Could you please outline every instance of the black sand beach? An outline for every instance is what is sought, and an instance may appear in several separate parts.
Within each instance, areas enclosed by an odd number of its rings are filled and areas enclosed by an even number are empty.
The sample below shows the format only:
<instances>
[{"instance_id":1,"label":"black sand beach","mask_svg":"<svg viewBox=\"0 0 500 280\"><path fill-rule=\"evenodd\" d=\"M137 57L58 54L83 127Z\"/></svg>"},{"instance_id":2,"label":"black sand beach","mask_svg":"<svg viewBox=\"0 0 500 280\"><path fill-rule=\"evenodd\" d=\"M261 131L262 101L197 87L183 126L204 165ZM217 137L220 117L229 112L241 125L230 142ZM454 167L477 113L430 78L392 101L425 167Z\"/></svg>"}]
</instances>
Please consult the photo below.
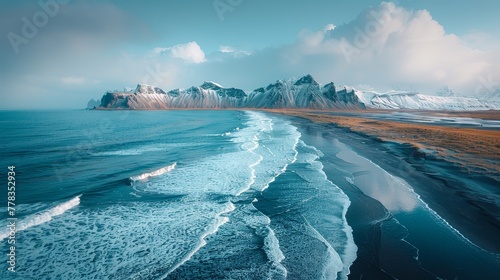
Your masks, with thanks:
<instances>
[{"instance_id":1,"label":"black sand beach","mask_svg":"<svg viewBox=\"0 0 500 280\"><path fill-rule=\"evenodd\" d=\"M333 124L317 123L298 117L290 117L294 125L298 126L305 144L313 145L325 154L320 160L329 179L346 193L352 202L346 216L353 230L354 240L358 247L357 258L351 268L350 279L495 279L500 268L500 234L499 209L498 205L500 194L497 181L482 174L465 173L451 163L428 156L424 157L409 145L387 142L348 131ZM373 199L378 194L366 194L370 186L370 178L376 170L365 164L370 161L396 178L402 178L420 197L418 203L426 207L405 206L402 197L392 194L382 193L381 199ZM387 203L404 204L388 210ZM417 207L402 211L398 207ZM352 182L348 177L365 180ZM367 160L356 159L359 155ZM346 151L337 148L346 146ZM380 187L383 192L383 183ZM355 171L354 175L349 173Z\"/></svg>"}]
</instances>

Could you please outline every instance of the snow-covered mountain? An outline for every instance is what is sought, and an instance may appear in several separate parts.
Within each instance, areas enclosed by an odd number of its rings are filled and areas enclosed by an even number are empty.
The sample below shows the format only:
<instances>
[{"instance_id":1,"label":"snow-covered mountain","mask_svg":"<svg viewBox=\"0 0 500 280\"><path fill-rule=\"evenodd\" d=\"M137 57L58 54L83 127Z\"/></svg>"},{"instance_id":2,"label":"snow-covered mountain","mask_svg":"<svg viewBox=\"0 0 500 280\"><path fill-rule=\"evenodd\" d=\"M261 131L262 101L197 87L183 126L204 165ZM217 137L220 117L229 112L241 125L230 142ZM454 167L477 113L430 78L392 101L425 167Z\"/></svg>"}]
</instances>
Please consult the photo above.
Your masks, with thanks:
<instances>
[{"instance_id":1,"label":"snow-covered mountain","mask_svg":"<svg viewBox=\"0 0 500 280\"><path fill-rule=\"evenodd\" d=\"M475 98L455 97L446 97L426 95L414 92L407 92L393 91L385 93L369 92L365 92L355 91L360 101L368 108L389 109L407 109L430 110L470 111L481 110L500 110L500 103L483 101Z\"/></svg>"},{"instance_id":2,"label":"snow-covered mountain","mask_svg":"<svg viewBox=\"0 0 500 280\"><path fill-rule=\"evenodd\" d=\"M339 108L364 108L363 104L359 103L354 90L343 87L338 87L331 83L321 86L317 83L311 75L307 75L297 80L279 80L265 87L260 88L248 93L238 88L225 88L214 82L208 81L199 86L195 86L187 89L176 89L166 92L159 88L154 86L139 84L133 92L106 92L101 101L101 108L151 109L186 108L314 108L318 109Z\"/></svg>"},{"instance_id":3,"label":"snow-covered mountain","mask_svg":"<svg viewBox=\"0 0 500 280\"><path fill-rule=\"evenodd\" d=\"M323 86L317 83L311 75L307 75L297 80L279 80L265 87L258 88L250 92L235 88L226 88L214 82L208 81L199 86L194 86L187 89L175 89L167 92L155 86L139 84L134 91L108 92L102 97L100 108L115 109L159 109L182 108L303 108L322 109L345 108L411 109L430 110L500 110L500 103L483 101L478 99L452 96L430 96L415 92L395 91L380 93L372 91L360 91L344 86L337 86L333 83L329 83ZM445 95L451 95L448 91Z\"/></svg>"}]
</instances>

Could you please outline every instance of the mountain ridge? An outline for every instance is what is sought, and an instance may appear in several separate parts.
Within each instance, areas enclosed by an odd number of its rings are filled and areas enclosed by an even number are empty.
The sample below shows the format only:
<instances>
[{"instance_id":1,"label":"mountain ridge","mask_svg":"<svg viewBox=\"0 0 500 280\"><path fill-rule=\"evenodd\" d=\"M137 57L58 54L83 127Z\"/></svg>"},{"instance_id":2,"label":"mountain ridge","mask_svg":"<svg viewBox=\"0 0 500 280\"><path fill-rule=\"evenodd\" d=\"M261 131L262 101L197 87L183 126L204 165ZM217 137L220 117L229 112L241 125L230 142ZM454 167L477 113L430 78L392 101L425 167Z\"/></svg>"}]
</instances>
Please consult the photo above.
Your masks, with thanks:
<instances>
[{"instance_id":1,"label":"mountain ridge","mask_svg":"<svg viewBox=\"0 0 500 280\"><path fill-rule=\"evenodd\" d=\"M260 87L249 92L233 87L227 88L215 82L207 81L198 86L193 86L186 89L175 89L167 91L152 85L138 84L133 91L124 91L106 92L101 99L101 103L98 109L138 109L142 110L155 109L191 109L258 108L276 109L289 108L334 109L364 109L368 108L385 109L451 110L500 110L500 103L484 101L473 98L450 96L434 96L422 94L417 92L397 91L392 91L381 93L374 91L360 91L348 86L338 86L331 82L324 85L319 84L311 75L308 74L298 79L279 80L264 87Z\"/></svg>"}]
</instances>

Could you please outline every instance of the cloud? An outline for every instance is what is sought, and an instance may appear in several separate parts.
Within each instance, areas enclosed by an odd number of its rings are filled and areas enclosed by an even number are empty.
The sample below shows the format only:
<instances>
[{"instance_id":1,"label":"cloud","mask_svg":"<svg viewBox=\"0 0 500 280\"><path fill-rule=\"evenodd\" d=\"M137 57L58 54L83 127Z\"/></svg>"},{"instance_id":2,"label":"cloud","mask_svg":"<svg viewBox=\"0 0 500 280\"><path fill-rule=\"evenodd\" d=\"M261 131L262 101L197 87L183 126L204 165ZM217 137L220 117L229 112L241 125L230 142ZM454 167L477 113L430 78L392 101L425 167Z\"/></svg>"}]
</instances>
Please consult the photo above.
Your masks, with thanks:
<instances>
[{"instance_id":1,"label":"cloud","mask_svg":"<svg viewBox=\"0 0 500 280\"><path fill-rule=\"evenodd\" d=\"M491 73L499 73L498 64L492 63L496 53L475 49L455 34L447 34L443 26L433 19L427 10L409 11L390 3L385 2L378 6L365 10L354 20L346 24L332 28L328 26L321 31L315 32L306 30L299 33L297 42L286 49L291 64L300 65L309 64L312 72L322 72L321 76L330 75L332 79L341 79L352 84L362 83L380 87L403 87L430 90L446 84L464 94L472 94L481 76ZM318 57L330 64L318 62ZM313 71L315 67L322 70Z\"/></svg>"},{"instance_id":2,"label":"cloud","mask_svg":"<svg viewBox=\"0 0 500 280\"><path fill-rule=\"evenodd\" d=\"M290 38L288 43L259 50L245 50L235 45L220 45L216 42L198 40L176 45L172 43L156 48L159 38L151 38L147 27L131 13L127 13L112 4L94 4L78 1L62 6L60 11L28 44L20 46L20 53L15 55L7 39L0 42L0 53L2 60L0 81L5 89L0 96L6 100L2 106L6 108L27 106L23 99L38 100L29 106L57 107L53 99L66 106L77 107L107 90L118 89L138 83L148 83L167 89L196 85L205 80L213 80L225 85L251 90L279 79L311 74L321 83L333 81L338 84L357 85L364 89L409 89L430 93L446 85L461 95L488 94L500 87L500 55L498 38L478 32L461 37L450 33L425 10L407 10L392 3L384 3L365 10L350 22L341 25L333 22L317 30L297 30L297 38ZM21 17L34 14L39 8L35 3L31 9L2 13L0 29L3 33L14 32L19 33L22 27ZM219 45L219 49L206 53L197 42L214 46Z\"/></svg>"},{"instance_id":3,"label":"cloud","mask_svg":"<svg viewBox=\"0 0 500 280\"><path fill-rule=\"evenodd\" d=\"M231 53L235 51L233 47L227 46L220 46L219 51L223 53Z\"/></svg>"},{"instance_id":4,"label":"cloud","mask_svg":"<svg viewBox=\"0 0 500 280\"><path fill-rule=\"evenodd\" d=\"M329 24L327 25L323 28L323 32L326 33L326 32L334 30L336 27L334 24Z\"/></svg>"},{"instance_id":5,"label":"cloud","mask_svg":"<svg viewBox=\"0 0 500 280\"><path fill-rule=\"evenodd\" d=\"M198 44L194 41L183 44L179 44L172 47L164 48L156 48L152 50L152 53L157 54L168 54L172 57L181 59L189 63L196 63L194 64L202 63L206 61L204 52Z\"/></svg>"},{"instance_id":6,"label":"cloud","mask_svg":"<svg viewBox=\"0 0 500 280\"><path fill-rule=\"evenodd\" d=\"M96 98L102 91L123 87L125 80L135 80L135 72L127 73L118 60L121 54L120 48L137 40L146 43L150 40L148 33L144 31L144 25L132 14L128 14L110 3L89 3L81 1L71 1L65 5L61 5L58 13L52 17L45 26L38 28L38 33L25 44L19 46L17 55L7 39L0 42L0 56L2 60L0 67L0 82L5 89L0 95L6 102L0 107L5 108L57 108L66 107L77 108L86 103L91 97ZM12 32L22 35L23 22L22 17L32 18L33 14L42 10L36 2L30 4L20 5L10 10L0 11L2 22L8 23L0 26L3 35ZM137 35L131 37L132 33Z\"/></svg>"},{"instance_id":7,"label":"cloud","mask_svg":"<svg viewBox=\"0 0 500 280\"><path fill-rule=\"evenodd\" d=\"M252 52L244 50L238 49L232 46L226 46L222 45L219 47L219 51L220 53L230 55L236 58L238 58L250 55L252 54Z\"/></svg>"},{"instance_id":8,"label":"cloud","mask_svg":"<svg viewBox=\"0 0 500 280\"><path fill-rule=\"evenodd\" d=\"M382 91L392 89L413 90L431 94L446 85L458 93L467 96L487 93L495 89L495 85L500 84L499 51L490 50L482 50L472 45L457 35L446 33L445 28L435 20L427 10L410 11L391 3L384 2L378 6L367 9L351 22L337 26L329 24L320 30L303 30L299 32L295 41L287 45L252 52L252 56L238 57L227 55L236 53L234 48L227 46L220 46L219 53L226 54L213 59L193 72L194 77L207 78L231 85L251 89L280 78L297 77L307 73L311 74L320 82L325 83L331 81L338 83L377 89ZM485 36L474 36L476 41Z\"/></svg>"}]
</instances>

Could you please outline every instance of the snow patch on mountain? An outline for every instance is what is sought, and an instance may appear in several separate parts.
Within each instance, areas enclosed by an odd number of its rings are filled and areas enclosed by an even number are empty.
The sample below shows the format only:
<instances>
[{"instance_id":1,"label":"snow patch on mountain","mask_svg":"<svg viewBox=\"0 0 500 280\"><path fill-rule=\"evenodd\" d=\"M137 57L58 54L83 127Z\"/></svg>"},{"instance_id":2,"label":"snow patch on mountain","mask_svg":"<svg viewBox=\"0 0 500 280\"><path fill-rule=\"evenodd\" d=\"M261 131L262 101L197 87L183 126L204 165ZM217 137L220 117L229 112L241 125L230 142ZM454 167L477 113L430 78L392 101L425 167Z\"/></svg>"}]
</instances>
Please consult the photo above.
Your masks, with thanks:
<instances>
[{"instance_id":1,"label":"snow patch on mountain","mask_svg":"<svg viewBox=\"0 0 500 280\"><path fill-rule=\"evenodd\" d=\"M363 102L368 108L391 109L405 109L428 110L439 110L462 111L487 110L500 110L500 103L482 101L475 98L433 96L412 92L390 92L386 93L366 92L361 93L357 92L357 94L363 96Z\"/></svg>"},{"instance_id":2,"label":"snow patch on mountain","mask_svg":"<svg viewBox=\"0 0 500 280\"><path fill-rule=\"evenodd\" d=\"M455 93L446 87L440 92L440 96L433 96L411 91L392 91L381 93L374 91L360 91L348 86L337 86L332 82L321 86L310 74L297 79L279 80L264 87L258 88L250 92L235 88L226 88L219 84L212 81L205 81L203 84L186 89L175 89L167 92L156 86L140 84L133 91L113 92L107 92L101 99L100 108L117 109L159 109L182 108L300 108L322 109L345 108L409 109L430 110L500 110L500 103L480 100L473 98L457 97Z\"/></svg>"}]
</instances>

